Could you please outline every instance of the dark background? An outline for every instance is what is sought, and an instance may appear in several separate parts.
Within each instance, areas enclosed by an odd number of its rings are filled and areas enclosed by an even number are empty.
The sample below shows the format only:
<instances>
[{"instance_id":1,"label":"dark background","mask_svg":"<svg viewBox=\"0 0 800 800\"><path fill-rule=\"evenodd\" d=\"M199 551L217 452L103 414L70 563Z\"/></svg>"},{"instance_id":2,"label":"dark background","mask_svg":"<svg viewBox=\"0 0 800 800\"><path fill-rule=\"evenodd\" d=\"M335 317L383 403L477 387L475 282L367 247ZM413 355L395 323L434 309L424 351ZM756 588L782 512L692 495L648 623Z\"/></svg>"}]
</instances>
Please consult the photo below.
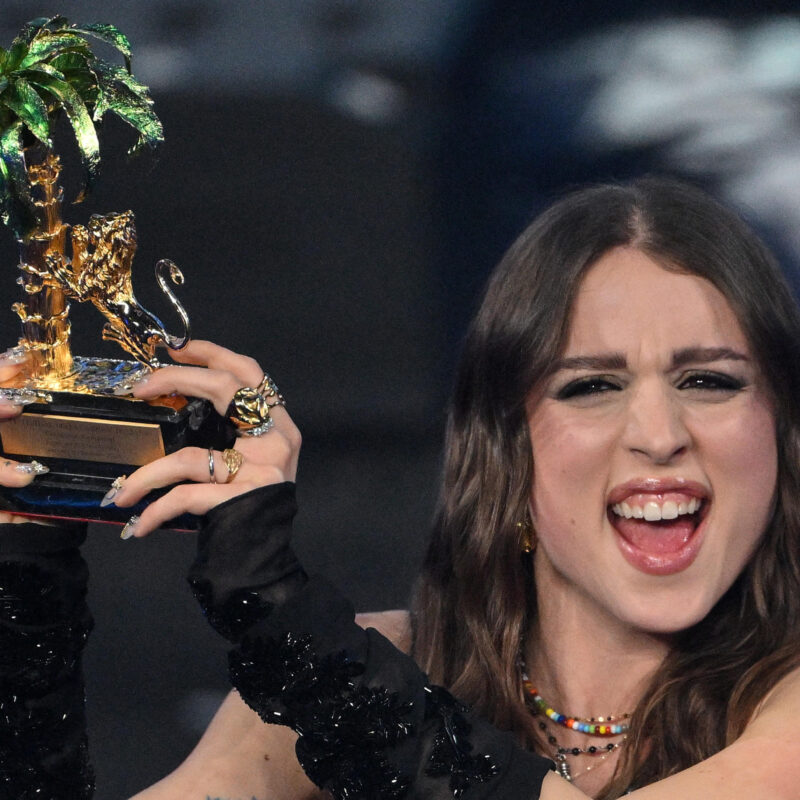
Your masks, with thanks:
<instances>
[{"instance_id":1,"label":"dark background","mask_svg":"<svg viewBox=\"0 0 800 800\"><path fill-rule=\"evenodd\" d=\"M127 131L112 120L105 124L103 177L89 202L66 209L67 222L84 222L90 213L134 209L140 238L134 285L143 305L169 318L151 274L156 259L170 257L184 269L188 283L179 291L192 317L195 335L256 356L278 381L305 436L299 479L298 549L311 570L323 570L342 586L362 610L403 606L419 564L435 499L445 401L459 342L488 270L536 211L567 188L587 181L623 179L647 172L666 172L696 181L741 210L777 250L794 282L800 238L800 22L794 2L490 2L486 0L342 0L62 2L61 7L3 0L0 31L7 46L24 20L61 12L75 21L114 21L133 41L135 74L151 87L167 136L157 163L126 163ZM194 548L193 536L161 531L145 540L119 541L117 527L92 525L84 553L92 571L91 602L97 623L86 657L88 704L99 800L121 799L162 777L188 753L226 691L224 647L205 625L183 579ZM15 246L7 231L0 239L1 336L14 342ZM101 321L94 309L73 309L75 352L115 354L98 341ZM71 164L67 131L59 140Z\"/></svg>"}]
</instances>

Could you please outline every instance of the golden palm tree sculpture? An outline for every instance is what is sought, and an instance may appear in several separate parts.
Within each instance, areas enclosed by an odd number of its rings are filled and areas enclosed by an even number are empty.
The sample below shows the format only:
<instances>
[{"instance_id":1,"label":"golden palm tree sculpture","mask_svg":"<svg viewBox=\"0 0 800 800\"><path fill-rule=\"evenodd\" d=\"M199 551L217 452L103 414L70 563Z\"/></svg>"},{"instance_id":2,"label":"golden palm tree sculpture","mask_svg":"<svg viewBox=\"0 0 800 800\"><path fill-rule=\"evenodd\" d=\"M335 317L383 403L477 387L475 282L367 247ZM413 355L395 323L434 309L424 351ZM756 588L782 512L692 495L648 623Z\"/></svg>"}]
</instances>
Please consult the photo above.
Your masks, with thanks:
<instances>
[{"instance_id":1,"label":"golden palm tree sculpture","mask_svg":"<svg viewBox=\"0 0 800 800\"><path fill-rule=\"evenodd\" d=\"M29 21L7 51L0 47L0 213L19 243L22 297L14 307L24 326L21 343L31 352L31 377L53 388L74 369L69 341L69 297L79 296L55 275L66 280L71 261L64 255L68 229L61 216L63 190L60 185L61 164L53 148L52 133L59 117L65 116L75 136L84 172L83 187L75 202L80 201L96 179L101 156L95 125L109 112L127 122L139 135L130 153L156 147L163 139L162 125L154 112L148 89L131 75L131 49L127 38L114 26L105 24L75 25L62 16ZM90 45L92 39L105 43L120 52L125 65L111 63L96 56Z\"/></svg>"}]
</instances>

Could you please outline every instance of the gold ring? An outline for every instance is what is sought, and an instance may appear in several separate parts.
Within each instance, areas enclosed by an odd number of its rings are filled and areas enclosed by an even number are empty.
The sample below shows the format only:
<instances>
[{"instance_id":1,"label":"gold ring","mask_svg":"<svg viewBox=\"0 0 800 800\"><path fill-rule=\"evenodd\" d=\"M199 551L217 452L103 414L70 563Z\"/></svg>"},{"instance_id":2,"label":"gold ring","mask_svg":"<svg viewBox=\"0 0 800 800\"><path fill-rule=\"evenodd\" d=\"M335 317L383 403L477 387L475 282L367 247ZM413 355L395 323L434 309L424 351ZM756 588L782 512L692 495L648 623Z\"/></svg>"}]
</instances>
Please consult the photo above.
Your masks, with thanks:
<instances>
[{"instance_id":1,"label":"gold ring","mask_svg":"<svg viewBox=\"0 0 800 800\"><path fill-rule=\"evenodd\" d=\"M228 470L228 476L226 479L225 483L230 483L234 478L243 464L244 458L241 452L232 448L227 448L222 453L223 460Z\"/></svg>"},{"instance_id":2,"label":"gold ring","mask_svg":"<svg viewBox=\"0 0 800 800\"><path fill-rule=\"evenodd\" d=\"M238 435L247 436L259 436L269 431L274 425L274 421L270 415L270 407L266 398L256 388L248 387L243 387L236 392L226 411L226 415L235 427Z\"/></svg>"}]
</instances>

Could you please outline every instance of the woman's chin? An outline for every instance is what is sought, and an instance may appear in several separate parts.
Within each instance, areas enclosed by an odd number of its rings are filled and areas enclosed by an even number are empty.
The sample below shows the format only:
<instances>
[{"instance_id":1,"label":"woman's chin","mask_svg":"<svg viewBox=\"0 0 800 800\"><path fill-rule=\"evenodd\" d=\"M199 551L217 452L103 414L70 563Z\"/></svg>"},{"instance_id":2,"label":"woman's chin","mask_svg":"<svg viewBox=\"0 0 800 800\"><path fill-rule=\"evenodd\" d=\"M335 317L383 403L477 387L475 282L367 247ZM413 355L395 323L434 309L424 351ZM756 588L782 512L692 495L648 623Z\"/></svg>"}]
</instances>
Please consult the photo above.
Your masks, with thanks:
<instances>
[{"instance_id":1,"label":"woman's chin","mask_svg":"<svg viewBox=\"0 0 800 800\"><path fill-rule=\"evenodd\" d=\"M675 587L669 589L665 586L650 592L643 592L635 589L628 593L621 589L617 594L616 602L610 611L624 627L650 635L661 636L668 636L676 634L697 624L709 613L715 602L715 598L707 590L706 586L687 586L681 588Z\"/></svg>"}]
</instances>

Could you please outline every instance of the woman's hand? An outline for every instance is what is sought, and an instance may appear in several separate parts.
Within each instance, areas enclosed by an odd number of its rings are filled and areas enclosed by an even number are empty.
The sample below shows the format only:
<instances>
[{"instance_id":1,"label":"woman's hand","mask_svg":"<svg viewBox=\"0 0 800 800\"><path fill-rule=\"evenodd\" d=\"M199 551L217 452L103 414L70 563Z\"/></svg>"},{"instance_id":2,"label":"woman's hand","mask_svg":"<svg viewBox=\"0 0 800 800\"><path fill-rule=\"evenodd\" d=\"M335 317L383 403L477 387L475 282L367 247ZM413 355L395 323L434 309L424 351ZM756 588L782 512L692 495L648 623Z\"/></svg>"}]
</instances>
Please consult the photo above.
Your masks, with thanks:
<instances>
[{"instance_id":1,"label":"woman's hand","mask_svg":"<svg viewBox=\"0 0 800 800\"><path fill-rule=\"evenodd\" d=\"M111 498L117 506L128 507L136 503L152 490L180 483L145 509L139 517L134 517L123 532L124 536L142 537L183 513L203 515L222 502L261 486L295 480L301 437L291 418L281 405L269 409L275 427L260 436L237 438L234 449L243 455L242 465L231 481L222 453L201 448L187 447L141 467L124 480ZM183 350L169 352L183 366L169 366L158 369L134 387L132 394L139 398L148 399L177 392L184 395L209 399L219 413L224 415L235 393L243 387L257 387L264 376L264 371L255 360L206 341L193 341ZM212 457L216 484L212 482L210 461Z\"/></svg>"},{"instance_id":2,"label":"woman's hand","mask_svg":"<svg viewBox=\"0 0 800 800\"><path fill-rule=\"evenodd\" d=\"M0 461L0 486L13 487L23 487L32 482L37 475L48 470L37 462L27 463L22 463L2 457ZM25 353L19 348L14 347L0 354L0 386L15 377L23 368L27 360ZM0 389L0 425L5 420L13 418L20 414L23 407L12 402L2 394ZM32 520L0 510L0 524L29 522Z\"/></svg>"}]
</instances>

